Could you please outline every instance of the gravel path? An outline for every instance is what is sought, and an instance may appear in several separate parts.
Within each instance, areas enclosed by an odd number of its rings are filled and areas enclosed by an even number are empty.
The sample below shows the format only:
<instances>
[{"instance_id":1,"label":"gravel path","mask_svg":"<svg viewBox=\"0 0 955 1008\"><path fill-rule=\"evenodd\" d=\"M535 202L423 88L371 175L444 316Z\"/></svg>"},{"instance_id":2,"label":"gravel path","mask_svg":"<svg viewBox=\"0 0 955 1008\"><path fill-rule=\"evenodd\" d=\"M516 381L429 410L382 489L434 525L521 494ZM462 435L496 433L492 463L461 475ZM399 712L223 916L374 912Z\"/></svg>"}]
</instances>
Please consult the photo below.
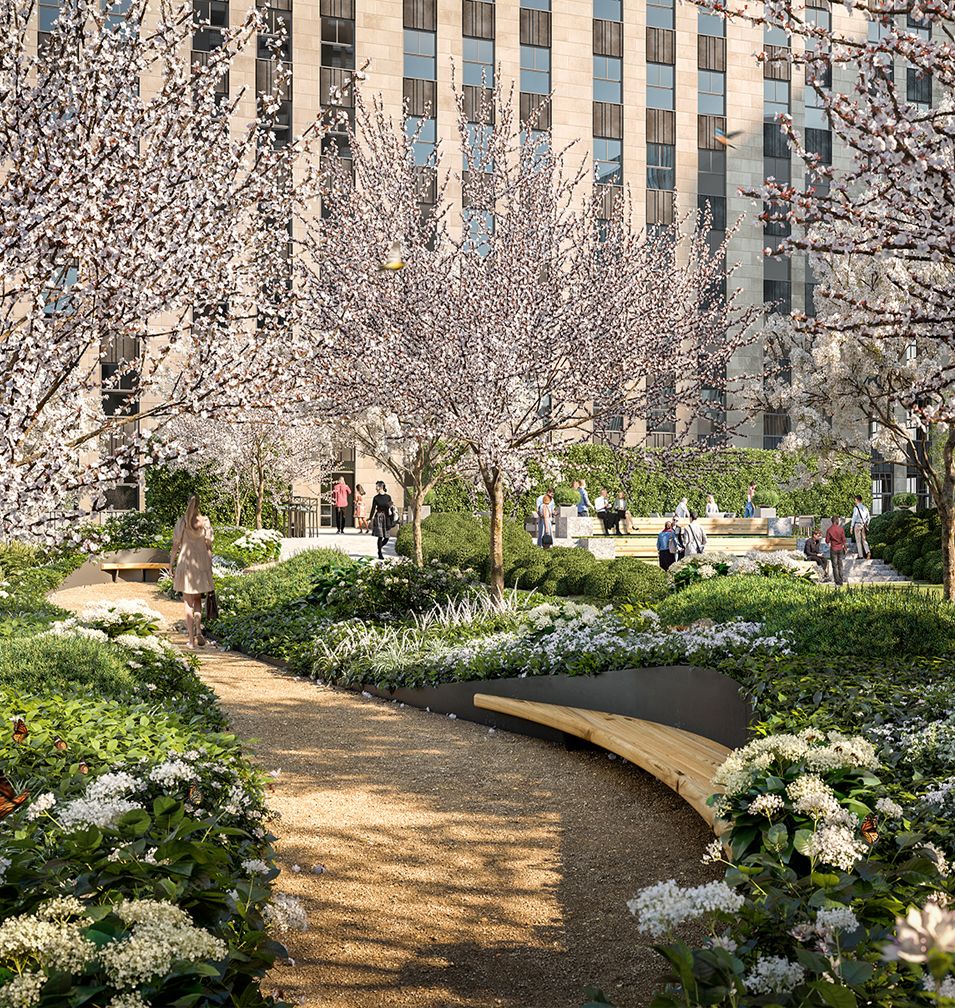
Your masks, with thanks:
<instances>
[{"instance_id":1,"label":"gravel path","mask_svg":"<svg viewBox=\"0 0 955 1008\"><path fill-rule=\"evenodd\" d=\"M310 1008L579 1008L587 985L599 986L621 1008L646 1006L662 963L637 931L624 903L638 887L669 877L693 884L713 877L698 861L710 834L695 813L664 786L636 768L597 752L565 751L562 747L287 677L264 663L211 648L204 649L202 676L217 692L236 734L254 741L253 752L265 770L282 770L269 801L281 818L274 826L283 870L280 887L304 899L314 927L287 943L295 964L275 970L274 986ZM177 620L182 608L157 596L152 586L128 583L60 592L52 600L73 610L97 598L141 598Z\"/></svg>"}]
</instances>

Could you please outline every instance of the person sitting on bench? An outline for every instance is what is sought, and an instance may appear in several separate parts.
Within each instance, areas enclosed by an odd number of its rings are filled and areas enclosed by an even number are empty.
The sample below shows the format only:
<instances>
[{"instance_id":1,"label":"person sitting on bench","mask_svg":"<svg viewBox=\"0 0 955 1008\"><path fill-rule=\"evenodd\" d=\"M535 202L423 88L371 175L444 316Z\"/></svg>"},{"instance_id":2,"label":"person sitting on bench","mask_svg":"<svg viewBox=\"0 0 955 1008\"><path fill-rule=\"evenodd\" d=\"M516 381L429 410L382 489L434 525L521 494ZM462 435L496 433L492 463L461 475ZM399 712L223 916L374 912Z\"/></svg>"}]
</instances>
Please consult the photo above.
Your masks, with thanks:
<instances>
[{"instance_id":1,"label":"person sitting on bench","mask_svg":"<svg viewBox=\"0 0 955 1008\"><path fill-rule=\"evenodd\" d=\"M821 538L821 531L815 530L806 540L804 548L804 552L807 559L814 561L820 568L820 579L826 583L829 579L829 566L830 560L823 552L824 547Z\"/></svg>"}]
</instances>

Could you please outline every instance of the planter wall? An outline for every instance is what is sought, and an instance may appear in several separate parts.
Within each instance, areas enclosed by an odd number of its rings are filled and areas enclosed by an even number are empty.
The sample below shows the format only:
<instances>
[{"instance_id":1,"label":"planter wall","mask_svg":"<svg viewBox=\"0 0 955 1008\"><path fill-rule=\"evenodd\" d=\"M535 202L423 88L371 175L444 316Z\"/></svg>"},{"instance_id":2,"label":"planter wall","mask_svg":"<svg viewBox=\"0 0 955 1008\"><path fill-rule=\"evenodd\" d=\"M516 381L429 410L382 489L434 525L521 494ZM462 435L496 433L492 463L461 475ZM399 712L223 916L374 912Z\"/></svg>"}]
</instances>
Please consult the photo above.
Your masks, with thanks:
<instances>
[{"instance_id":1,"label":"planter wall","mask_svg":"<svg viewBox=\"0 0 955 1008\"><path fill-rule=\"evenodd\" d=\"M112 551L99 554L94 558L86 561L75 571L68 575L59 586L57 590L111 583L113 579L110 573L103 572L100 568L102 563L170 563L170 554L168 550L145 548ZM118 571L118 581L127 580L142 581L144 577L143 571ZM147 581L158 581L159 572L147 571L144 576Z\"/></svg>"},{"instance_id":2,"label":"planter wall","mask_svg":"<svg viewBox=\"0 0 955 1008\"><path fill-rule=\"evenodd\" d=\"M752 711L749 705L740 695L738 682L711 669L688 666L670 666L610 671L596 676L544 676L450 683L428 688L386 690L366 685L362 688L373 695L445 715L453 713L459 718L514 732L557 741L564 741L564 733L525 720L475 708L472 700L476 692L608 712L649 720L684 729L735 748L745 743Z\"/></svg>"}]
</instances>

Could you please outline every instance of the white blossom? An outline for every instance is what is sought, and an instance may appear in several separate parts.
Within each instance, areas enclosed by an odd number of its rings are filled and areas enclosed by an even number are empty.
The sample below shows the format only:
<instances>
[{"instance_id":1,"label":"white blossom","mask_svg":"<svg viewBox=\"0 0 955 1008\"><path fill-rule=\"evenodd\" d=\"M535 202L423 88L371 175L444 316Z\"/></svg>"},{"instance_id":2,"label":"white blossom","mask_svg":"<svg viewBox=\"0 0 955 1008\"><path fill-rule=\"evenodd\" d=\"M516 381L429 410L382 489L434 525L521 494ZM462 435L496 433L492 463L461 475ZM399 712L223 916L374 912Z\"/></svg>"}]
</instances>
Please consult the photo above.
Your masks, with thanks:
<instances>
[{"instance_id":1,"label":"white blossom","mask_svg":"<svg viewBox=\"0 0 955 1008\"><path fill-rule=\"evenodd\" d=\"M805 971L801 965L778 956L761 956L743 980L748 991L759 994L788 993L801 983L805 976Z\"/></svg>"},{"instance_id":2,"label":"white blossom","mask_svg":"<svg viewBox=\"0 0 955 1008\"><path fill-rule=\"evenodd\" d=\"M736 913L745 903L744 896L721 881L712 882L701 886L684 889L672 879L643 889L627 903L628 909L637 919L640 930L654 937L662 937L682 922L713 912Z\"/></svg>"}]
</instances>

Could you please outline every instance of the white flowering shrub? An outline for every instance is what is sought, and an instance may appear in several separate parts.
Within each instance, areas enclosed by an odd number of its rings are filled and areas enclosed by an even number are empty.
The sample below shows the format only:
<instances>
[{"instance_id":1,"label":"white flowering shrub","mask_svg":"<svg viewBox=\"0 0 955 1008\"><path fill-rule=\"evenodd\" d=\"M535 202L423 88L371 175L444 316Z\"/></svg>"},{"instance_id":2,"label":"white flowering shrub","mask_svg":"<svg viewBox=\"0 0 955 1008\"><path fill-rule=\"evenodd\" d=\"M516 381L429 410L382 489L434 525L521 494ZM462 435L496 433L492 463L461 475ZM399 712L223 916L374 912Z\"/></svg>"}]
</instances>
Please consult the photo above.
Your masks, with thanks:
<instances>
[{"instance_id":1,"label":"white flowering shrub","mask_svg":"<svg viewBox=\"0 0 955 1008\"><path fill-rule=\"evenodd\" d=\"M157 632L164 624L164 619L158 611L140 601L129 599L121 599L112 601L103 601L91 604L82 610L74 620L66 620L67 624L73 623L101 631L111 637L123 635L132 635L145 636Z\"/></svg>"},{"instance_id":2,"label":"white flowering shrub","mask_svg":"<svg viewBox=\"0 0 955 1008\"><path fill-rule=\"evenodd\" d=\"M718 553L690 554L672 564L667 573L672 584L677 588L683 588L695 583L717 577L725 577L737 575L753 575L791 577L812 580L816 567L814 563L807 561L803 554L795 551L759 551L753 550L741 555Z\"/></svg>"},{"instance_id":3,"label":"white flowering shrub","mask_svg":"<svg viewBox=\"0 0 955 1008\"><path fill-rule=\"evenodd\" d=\"M912 911L905 922L894 920L900 906L952 900L955 887L949 856L930 836L944 837L931 822L917 822L914 809L886 793L882 777L892 772L881 760L886 751L862 736L807 727L801 731L760 736L731 754L715 774L716 807L728 830L709 847L703 861L725 865L724 879L688 889L671 881L646 888L628 904L643 932L667 943L659 948L669 964L670 987L652 1002L660 1008L724 1004L744 1008L766 1005L879 1005L908 1008L935 1002L925 994L942 995L955 959L955 913L949 925L942 910ZM680 927L690 920L708 929L709 938L693 947L680 940ZM931 797L946 809L951 789L944 782ZM929 973L906 967L906 963L932 964ZM886 947L886 936L897 928L895 942Z\"/></svg>"}]
</instances>

